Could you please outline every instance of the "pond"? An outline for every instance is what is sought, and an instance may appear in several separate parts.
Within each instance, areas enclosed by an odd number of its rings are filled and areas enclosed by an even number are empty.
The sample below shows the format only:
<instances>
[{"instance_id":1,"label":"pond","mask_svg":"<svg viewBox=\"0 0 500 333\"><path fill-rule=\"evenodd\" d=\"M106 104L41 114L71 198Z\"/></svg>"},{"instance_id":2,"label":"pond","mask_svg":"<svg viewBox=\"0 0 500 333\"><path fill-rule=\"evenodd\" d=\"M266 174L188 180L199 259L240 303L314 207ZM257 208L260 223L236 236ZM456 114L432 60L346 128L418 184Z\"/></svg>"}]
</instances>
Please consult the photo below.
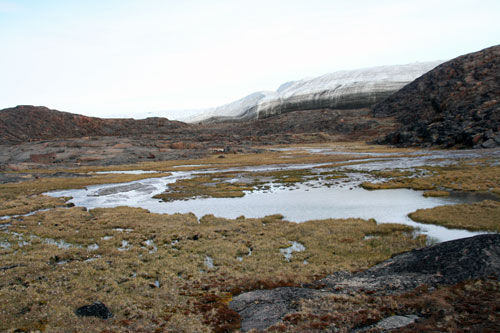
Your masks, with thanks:
<instances>
[{"instance_id":1,"label":"pond","mask_svg":"<svg viewBox=\"0 0 500 333\"><path fill-rule=\"evenodd\" d=\"M75 205L89 208L127 206L144 208L153 213L193 213L199 218L207 214L228 218L243 216L251 218L275 214L282 214L286 220L300 223L309 220L336 218L353 218L374 219L379 223L400 223L419 228L418 232L425 234L438 241L443 241L472 236L479 233L462 230L448 229L440 226L416 223L406 215L418 209L435 207L442 205L477 202L489 198L479 194L452 194L448 197L423 197L422 192L406 189L396 189L369 191L357 186L362 179L352 176L353 181L335 186L326 187L314 182L308 182L291 187L287 187L280 184L269 183L269 188L262 191L247 192L245 196L240 198L198 198L168 202L153 198L154 195L161 193L172 183L178 179L190 177L197 172L185 172L174 172L170 176L146 179L127 183L90 186L85 189L56 191L45 194L57 197L74 197L69 201ZM296 165L290 167L295 169Z\"/></svg>"}]
</instances>

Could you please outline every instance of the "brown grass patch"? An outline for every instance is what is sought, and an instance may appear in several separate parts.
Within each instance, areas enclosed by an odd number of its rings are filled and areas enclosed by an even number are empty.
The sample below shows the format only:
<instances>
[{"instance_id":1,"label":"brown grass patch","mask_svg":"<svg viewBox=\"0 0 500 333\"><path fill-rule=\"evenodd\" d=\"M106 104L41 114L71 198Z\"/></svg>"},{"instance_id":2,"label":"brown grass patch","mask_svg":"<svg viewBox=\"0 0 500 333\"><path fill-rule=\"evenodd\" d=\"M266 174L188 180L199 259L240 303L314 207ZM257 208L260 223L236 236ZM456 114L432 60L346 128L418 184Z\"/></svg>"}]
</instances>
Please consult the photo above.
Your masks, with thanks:
<instances>
[{"instance_id":1,"label":"brown grass patch","mask_svg":"<svg viewBox=\"0 0 500 333\"><path fill-rule=\"evenodd\" d=\"M362 187L370 190L381 189L404 188L410 188L416 190L441 190L446 189L460 191L481 191L485 192L497 189L500 183L500 166L491 164L485 161L479 160L473 160L466 162L455 165L443 167L425 167L417 168L417 170L424 170L431 175L409 178L411 177L400 177L392 179L382 183L363 183Z\"/></svg>"},{"instance_id":2,"label":"brown grass patch","mask_svg":"<svg viewBox=\"0 0 500 333\"><path fill-rule=\"evenodd\" d=\"M472 204L466 204L443 206L427 209L420 209L408 215L410 218L421 223L436 224L451 228L459 228L474 231L479 231L483 230L500 232L500 202L496 201L486 200L481 202Z\"/></svg>"},{"instance_id":3,"label":"brown grass patch","mask_svg":"<svg viewBox=\"0 0 500 333\"><path fill-rule=\"evenodd\" d=\"M424 197L446 197L450 195L451 194L447 191L439 191L435 190L433 191L425 191L423 194Z\"/></svg>"},{"instance_id":4,"label":"brown grass patch","mask_svg":"<svg viewBox=\"0 0 500 333\"><path fill-rule=\"evenodd\" d=\"M246 290L304 283L339 270L360 270L390 257L390 255L425 245L424 237L412 239L409 227L389 224L378 225L374 222L355 219L314 221L299 224L283 221L280 215L256 219L241 218L232 220L206 216L199 220L192 214L163 215L132 208L96 209L88 211L77 207L47 211L18 220L11 220L10 233L0 232L0 244L10 243L10 247L0 247L0 267L13 267L0 271L0 299L4 305L0 315L0 330L15 329L36 330L43 326L47 330L83 330L92 326L95 330L134 331L141 330L206 331L238 327L238 322L226 306L232 294ZM113 319L103 320L76 317L72 311L81 306L98 300L106 304L114 314ZM306 247L306 251L294 253L290 261L286 261L279 249L289 245L289 241L298 241ZM214 268L207 267L205 262L207 255L213 259ZM381 237L365 240L365 235L377 233ZM62 240L73 245L66 248L57 246Z\"/></svg>"}]
</instances>

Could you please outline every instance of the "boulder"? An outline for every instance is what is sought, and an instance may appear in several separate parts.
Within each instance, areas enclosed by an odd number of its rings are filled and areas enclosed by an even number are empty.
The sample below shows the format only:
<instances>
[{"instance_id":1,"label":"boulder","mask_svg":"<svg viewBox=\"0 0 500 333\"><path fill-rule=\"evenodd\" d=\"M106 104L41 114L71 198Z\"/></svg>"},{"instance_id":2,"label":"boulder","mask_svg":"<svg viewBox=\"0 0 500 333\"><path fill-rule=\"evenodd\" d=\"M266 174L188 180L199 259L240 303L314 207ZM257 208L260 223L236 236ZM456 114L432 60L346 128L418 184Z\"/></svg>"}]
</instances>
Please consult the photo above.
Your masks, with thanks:
<instances>
[{"instance_id":1,"label":"boulder","mask_svg":"<svg viewBox=\"0 0 500 333\"><path fill-rule=\"evenodd\" d=\"M113 315L112 313L103 303L98 301L90 305L85 305L75 310L75 314L78 316L92 316L103 319L108 319L114 316Z\"/></svg>"}]
</instances>

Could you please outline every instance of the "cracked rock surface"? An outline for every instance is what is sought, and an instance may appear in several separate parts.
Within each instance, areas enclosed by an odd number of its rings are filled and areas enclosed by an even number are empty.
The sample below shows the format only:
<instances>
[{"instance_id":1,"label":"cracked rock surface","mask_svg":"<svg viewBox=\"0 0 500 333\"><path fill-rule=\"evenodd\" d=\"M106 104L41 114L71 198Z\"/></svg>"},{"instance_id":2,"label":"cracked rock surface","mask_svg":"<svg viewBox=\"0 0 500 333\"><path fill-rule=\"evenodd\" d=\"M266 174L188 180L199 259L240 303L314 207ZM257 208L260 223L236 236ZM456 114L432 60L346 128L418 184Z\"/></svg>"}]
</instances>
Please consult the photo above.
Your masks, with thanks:
<instances>
[{"instance_id":1,"label":"cracked rock surface","mask_svg":"<svg viewBox=\"0 0 500 333\"><path fill-rule=\"evenodd\" d=\"M383 295L401 293L412 290L423 284L435 287L442 285L451 285L465 280L495 277L500 278L500 234L486 234L477 236L445 242L400 254L369 269L358 273L338 272L314 283L307 288L279 288L271 290L261 290L244 293L233 298L230 308L240 314L243 332L252 329L262 330L276 323L287 314L299 311L299 299L313 299L319 296L344 293L349 294L367 291Z\"/></svg>"}]
</instances>

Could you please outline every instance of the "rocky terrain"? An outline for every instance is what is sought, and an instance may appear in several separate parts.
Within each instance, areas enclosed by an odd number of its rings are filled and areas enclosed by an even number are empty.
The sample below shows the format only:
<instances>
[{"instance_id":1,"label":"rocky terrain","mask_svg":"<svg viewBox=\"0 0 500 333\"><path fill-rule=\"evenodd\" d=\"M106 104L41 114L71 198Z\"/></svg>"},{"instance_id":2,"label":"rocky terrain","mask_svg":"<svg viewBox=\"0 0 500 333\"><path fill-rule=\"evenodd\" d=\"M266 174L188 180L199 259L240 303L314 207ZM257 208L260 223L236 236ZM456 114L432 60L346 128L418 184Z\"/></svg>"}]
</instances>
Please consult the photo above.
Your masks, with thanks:
<instances>
[{"instance_id":1,"label":"rocky terrain","mask_svg":"<svg viewBox=\"0 0 500 333\"><path fill-rule=\"evenodd\" d=\"M21 164L49 165L53 164L76 165L88 164L101 165L133 163L143 160L162 160L196 158L219 152L231 153L255 151L255 146L263 145L339 141L368 141L405 146L426 146L490 148L500 144L500 69L500 45L462 56L442 64L404 87L384 100L390 94L421 74L435 66L438 62L396 66L389 66L353 71L337 72L312 79L290 82L281 86L276 93L260 92L202 115L214 120L193 124L171 121L165 118L129 119L102 119L53 110L45 107L23 106L0 110L0 169L16 169ZM369 106L379 101L371 111Z\"/></svg>"},{"instance_id":2,"label":"rocky terrain","mask_svg":"<svg viewBox=\"0 0 500 333\"><path fill-rule=\"evenodd\" d=\"M54 110L41 106L22 105L11 108L0 110L0 144L7 144L24 142L36 140L45 140L67 138L75 138L89 136L106 136L129 135L153 134L157 133L168 134L174 130L178 130L188 126L183 123L169 120L165 118L150 118L142 120L126 119L103 119Z\"/></svg>"},{"instance_id":3,"label":"rocky terrain","mask_svg":"<svg viewBox=\"0 0 500 333\"><path fill-rule=\"evenodd\" d=\"M382 100L423 74L427 72L443 61L428 62L403 65L383 66L354 70L340 71L309 79L288 82L283 84L275 91L265 91L257 92L231 103L201 112L201 113L185 120L192 123L199 122L242 121L252 119L269 117L292 111L330 109L354 109L367 108Z\"/></svg>"},{"instance_id":4,"label":"rocky terrain","mask_svg":"<svg viewBox=\"0 0 500 333\"><path fill-rule=\"evenodd\" d=\"M435 145L443 147L465 147L488 148L494 147L500 144L500 46L497 45L477 52L461 56L440 65L428 73L422 76L381 102L374 106L373 113L377 117L395 116L401 124L400 128L386 136L381 142L403 146L428 146Z\"/></svg>"},{"instance_id":5,"label":"rocky terrain","mask_svg":"<svg viewBox=\"0 0 500 333\"><path fill-rule=\"evenodd\" d=\"M269 290L260 290L244 293L234 298L229 307L238 312L241 317L243 331L254 329L263 330L273 325L288 314L299 311L299 299L313 299L332 294L346 294L361 293L385 295L407 292L423 284L433 288L443 285L452 285L466 280L496 277L497 281L500 276L500 235L483 235L441 243L436 245L400 254L369 269L358 273L339 272L318 281L304 288L296 288L286 287Z\"/></svg>"},{"instance_id":6,"label":"rocky terrain","mask_svg":"<svg viewBox=\"0 0 500 333\"><path fill-rule=\"evenodd\" d=\"M39 124L49 120L42 121L28 117L26 112L19 113L17 118L12 116L14 112L8 109L6 113L11 115L13 126L9 132L0 132L3 144L0 143L0 169L14 170L37 166L64 165L70 166L85 165L112 165L151 161L197 158L216 153L256 152L260 145L356 140L365 141L374 140L381 133L387 133L395 128L396 124L392 118L372 118L369 109L349 110L316 110L312 112L292 112L265 119L256 119L243 122L229 122L193 125L169 121L163 118L151 118L144 120L119 119L109 119L111 124L127 124L127 127L119 126L112 127L111 135L87 134L103 132L104 125L108 120L90 118L96 126L90 128L72 123L67 127L51 125L46 127L40 126L30 127L30 121ZM85 117L37 107L37 118L57 119L68 117ZM162 120L166 126L157 125ZM7 144L13 141L17 144Z\"/></svg>"}]
</instances>

